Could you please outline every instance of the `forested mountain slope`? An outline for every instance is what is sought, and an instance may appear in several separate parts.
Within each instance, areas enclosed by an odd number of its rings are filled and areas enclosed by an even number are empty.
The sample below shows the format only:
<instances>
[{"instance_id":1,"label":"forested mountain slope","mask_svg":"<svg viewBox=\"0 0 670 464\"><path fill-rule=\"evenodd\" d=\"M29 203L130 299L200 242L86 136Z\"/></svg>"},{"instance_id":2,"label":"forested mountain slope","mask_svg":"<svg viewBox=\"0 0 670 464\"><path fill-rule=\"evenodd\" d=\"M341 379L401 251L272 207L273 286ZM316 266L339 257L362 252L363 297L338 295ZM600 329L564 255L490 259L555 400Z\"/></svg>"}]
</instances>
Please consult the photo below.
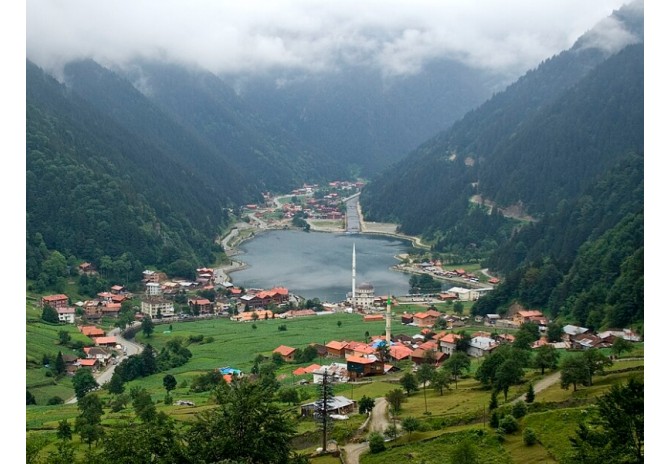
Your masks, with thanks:
<instances>
[{"instance_id":1,"label":"forested mountain slope","mask_svg":"<svg viewBox=\"0 0 670 464\"><path fill-rule=\"evenodd\" d=\"M573 199L581 195L594 178L608 169L622 156L632 151L643 153L643 44L630 45L612 56L598 48L588 48L583 38L571 49L547 61L455 124L445 132L424 144L367 186L361 197L363 211L370 220L399 222L403 231L412 234L422 234L435 243L436 250L465 252L467 247L491 250L506 240L510 228L501 225L497 214L486 217L468 201L476 193L495 201L501 207L518 204L539 217L552 213L560 201ZM629 27L632 40L641 40L638 17L635 9L618 11L615 15ZM474 219L488 232L486 243L469 225Z\"/></svg>"},{"instance_id":2,"label":"forested mountain slope","mask_svg":"<svg viewBox=\"0 0 670 464\"><path fill-rule=\"evenodd\" d=\"M143 265L160 264L166 266L183 257L194 264L212 259L213 239L228 216L226 208L253 197L241 186L239 190L226 190L158 143L129 131L27 61L26 68L26 190L27 276L32 279L40 279L43 261L50 255L46 250L57 250L65 257L92 261L99 265L104 256L122 261L136 272L141 272Z\"/></svg>"},{"instance_id":3,"label":"forested mountain slope","mask_svg":"<svg viewBox=\"0 0 670 464\"><path fill-rule=\"evenodd\" d=\"M420 72L400 75L387 75L377 68L359 65L343 64L337 70L319 73L286 72L251 75L229 75L221 77L236 89L241 98L266 120L275 122L301 140L315 147L354 171L369 178L399 159L423 141L447 127L470 110L485 101L505 81L505 77L470 68L454 60L438 59L424 64Z\"/></svg>"},{"instance_id":4,"label":"forested mountain slope","mask_svg":"<svg viewBox=\"0 0 670 464\"><path fill-rule=\"evenodd\" d=\"M527 307L545 309L554 318L596 329L603 327L625 327L642 322L644 313L644 204L644 161L642 155L630 154L597 180L585 194L576 200L562 202L557 212L537 223L521 229L507 244L494 253L485 265L504 273L506 279L496 290L477 302L472 310L477 314L504 312L514 301Z\"/></svg>"},{"instance_id":5,"label":"forested mountain slope","mask_svg":"<svg viewBox=\"0 0 670 464\"><path fill-rule=\"evenodd\" d=\"M244 172L248 181L260 184L263 190L284 192L306 183L321 183L329 180L350 178L350 173L337 157L329 157L296 137L280 126L271 123L257 114L226 84L218 77L208 72L154 62L138 61L126 69L117 71L128 78L149 99L195 136L213 152L235 166L239 172Z\"/></svg>"},{"instance_id":6,"label":"forested mountain slope","mask_svg":"<svg viewBox=\"0 0 670 464\"><path fill-rule=\"evenodd\" d=\"M587 33L569 50L547 61L435 138L427 142L365 188L360 199L367 219L399 222L402 230L432 240L434 251L450 253L453 260L484 259L484 265L505 278L497 289L478 301L473 310L476 314L505 313L512 303L544 310L553 318L594 328L643 324L643 308L644 71L643 21L634 5L616 12L612 18L626 25L633 42L617 50L590 47L594 39ZM521 225L502 218L500 208L512 205L532 213L539 221ZM477 194L496 205L490 210L469 201Z\"/></svg>"}]
</instances>

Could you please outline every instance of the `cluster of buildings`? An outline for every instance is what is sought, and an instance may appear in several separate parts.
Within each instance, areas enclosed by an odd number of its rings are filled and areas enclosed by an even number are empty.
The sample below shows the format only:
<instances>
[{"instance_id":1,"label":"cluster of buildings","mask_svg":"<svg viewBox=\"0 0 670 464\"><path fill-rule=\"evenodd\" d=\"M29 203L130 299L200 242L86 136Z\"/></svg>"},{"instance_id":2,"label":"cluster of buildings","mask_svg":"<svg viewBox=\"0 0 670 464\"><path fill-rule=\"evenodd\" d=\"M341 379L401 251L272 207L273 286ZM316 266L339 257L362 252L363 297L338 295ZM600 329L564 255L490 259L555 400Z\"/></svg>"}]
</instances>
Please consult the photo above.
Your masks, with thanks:
<instances>
[{"instance_id":1,"label":"cluster of buildings","mask_svg":"<svg viewBox=\"0 0 670 464\"><path fill-rule=\"evenodd\" d=\"M88 368L95 372L104 369L109 363L115 363L118 355L122 349L117 343L116 337L112 336L108 336L104 330L95 326L88 325L78 327L79 331L84 335L90 338L94 342L94 346L85 347L82 349L85 357L78 356L63 352L62 357L66 367L66 374L73 375L79 368Z\"/></svg>"},{"instance_id":2,"label":"cluster of buildings","mask_svg":"<svg viewBox=\"0 0 670 464\"><path fill-rule=\"evenodd\" d=\"M328 183L328 187L321 187L317 184L305 184L300 188L294 189L290 194L296 196L309 196L310 198L303 202L299 203L286 203L281 206L282 219L292 219L297 213L304 213L308 218L334 220L341 220L345 217L341 209L341 195L351 192L359 191L363 186L364 182L333 181ZM253 214L260 219L267 210L276 208L272 195L266 192L264 195L265 205L252 204L246 205L246 209L257 211ZM320 190L328 190L331 192L320 195L314 195ZM268 224L274 221L268 220Z\"/></svg>"},{"instance_id":3,"label":"cluster of buildings","mask_svg":"<svg viewBox=\"0 0 670 464\"><path fill-rule=\"evenodd\" d=\"M96 321L104 317L118 317L123 301L132 297L123 286L116 285L111 288L109 292L102 292L98 293L96 298L71 304L68 296L64 294L47 295L42 297L40 301L40 307L50 306L55 309L58 314L59 321L65 323L75 324L78 314L84 316L87 321Z\"/></svg>"}]
</instances>

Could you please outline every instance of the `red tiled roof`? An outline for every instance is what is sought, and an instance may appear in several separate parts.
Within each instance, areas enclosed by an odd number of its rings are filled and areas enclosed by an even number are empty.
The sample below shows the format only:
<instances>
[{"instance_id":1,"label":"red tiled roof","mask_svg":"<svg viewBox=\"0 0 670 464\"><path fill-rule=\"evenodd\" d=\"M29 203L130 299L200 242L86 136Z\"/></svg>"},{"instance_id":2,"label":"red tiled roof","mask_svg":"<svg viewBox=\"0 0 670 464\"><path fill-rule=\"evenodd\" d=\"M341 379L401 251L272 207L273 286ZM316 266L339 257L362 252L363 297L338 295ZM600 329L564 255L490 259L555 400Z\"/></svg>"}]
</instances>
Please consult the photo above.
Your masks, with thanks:
<instances>
[{"instance_id":1,"label":"red tiled roof","mask_svg":"<svg viewBox=\"0 0 670 464\"><path fill-rule=\"evenodd\" d=\"M311 373L321 368L322 367L318 364L311 364L311 365L304 368L305 372L307 373Z\"/></svg>"},{"instance_id":2,"label":"red tiled roof","mask_svg":"<svg viewBox=\"0 0 670 464\"><path fill-rule=\"evenodd\" d=\"M77 361L81 366L90 367L88 366L93 366L97 363L97 359L91 358L93 359L78 359Z\"/></svg>"},{"instance_id":3,"label":"red tiled roof","mask_svg":"<svg viewBox=\"0 0 670 464\"><path fill-rule=\"evenodd\" d=\"M407 357L411 356L413 350L408 347L401 345L394 345L389 348L389 352L390 356L397 360L401 360Z\"/></svg>"},{"instance_id":4,"label":"red tiled roof","mask_svg":"<svg viewBox=\"0 0 670 464\"><path fill-rule=\"evenodd\" d=\"M522 317L543 317L543 313L541 311L535 310L530 310L528 311L518 311L517 314L518 314Z\"/></svg>"},{"instance_id":5,"label":"red tiled roof","mask_svg":"<svg viewBox=\"0 0 670 464\"><path fill-rule=\"evenodd\" d=\"M273 349L273 353L278 353L283 356L289 356L295 352L297 350L294 348L283 345L281 345L274 350Z\"/></svg>"},{"instance_id":6,"label":"red tiled roof","mask_svg":"<svg viewBox=\"0 0 670 464\"><path fill-rule=\"evenodd\" d=\"M82 334L89 337L98 337L103 336L105 335L105 331L97 327L93 326L82 326L78 328Z\"/></svg>"},{"instance_id":7,"label":"red tiled roof","mask_svg":"<svg viewBox=\"0 0 670 464\"><path fill-rule=\"evenodd\" d=\"M116 337L98 337L94 340L97 345L106 344L116 344Z\"/></svg>"},{"instance_id":8,"label":"red tiled roof","mask_svg":"<svg viewBox=\"0 0 670 464\"><path fill-rule=\"evenodd\" d=\"M344 348L348 345L348 342L331 341L325 346L329 348L336 350L340 350Z\"/></svg>"},{"instance_id":9,"label":"red tiled roof","mask_svg":"<svg viewBox=\"0 0 670 464\"><path fill-rule=\"evenodd\" d=\"M358 356L347 356L346 359L347 362L352 362L358 364L370 364L376 362L376 360L371 358L365 358Z\"/></svg>"},{"instance_id":10,"label":"red tiled roof","mask_svg":"<svg viewBox=\"0 0 670 464\"><path fill-rule=\"evenodd\" d=\"M68 299L68 296L64 294L58 294L54 295L50 295L42 297L42 300L47 301L57 301L65 299Z\"/></svg>"},{"instance_id":11,"label":"red tiled roof","mask_svg":"<svg viewBox=\"0 0 670 464\"><path fill-rule=\"evenodd\" d=\"M431 340L420 345L419 348L426 350L436 350L437 348L437 344L435 341Z\"/></svg>"},{"instance_id":12,"label":"red tiled roof","mask_svg":"<svg viewBox=\"0 0 670 464\"><path fill-rule=\"evenodd\" d=\"M445 336L441 338L440 337L440 341L445 341L443 342L455 344L461 337L456 334L450 333Z\"/></svg>"}]
</instances>

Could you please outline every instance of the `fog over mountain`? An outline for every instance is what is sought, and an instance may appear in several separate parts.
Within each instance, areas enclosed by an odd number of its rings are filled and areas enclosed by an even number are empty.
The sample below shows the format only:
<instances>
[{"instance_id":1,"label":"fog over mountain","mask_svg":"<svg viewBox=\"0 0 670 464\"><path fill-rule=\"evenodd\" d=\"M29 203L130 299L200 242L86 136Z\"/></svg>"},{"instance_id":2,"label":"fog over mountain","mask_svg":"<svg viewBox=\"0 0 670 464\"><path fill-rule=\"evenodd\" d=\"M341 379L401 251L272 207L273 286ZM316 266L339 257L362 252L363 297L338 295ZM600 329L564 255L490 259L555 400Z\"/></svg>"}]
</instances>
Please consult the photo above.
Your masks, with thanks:
<instances>
[{"instance_id":1,"label":"fog over mountain","mask_svg":"<svg viewBox=\"0 0 670 464\"><path fill-rule=\"evenodd\" d=\"M556 0L539 2L486 0L475 2L464 0L442 2L433 0L356 2L352 0L326 2L305 0L244 2L201 0L189 2L127 1L109 3L80 0L64 2L44 2L29 0L26 6L26 50L28 58L39 66L58 75L68 61L90 58L104 65L119 65L140 58L196 65L217 74L255 73L260 71L299 70L310 72L329 72L345 66L364 65L378 70L385 76L410 75L421 71L425 63L437 58L455 59L474 68L504 74L513 79L546 58L572 45L576 39L600 20L625 3L621 0ZM616 24L608 23L606 33L598 34L604 45L621 40Z\"/></svg>"}]
</instances>

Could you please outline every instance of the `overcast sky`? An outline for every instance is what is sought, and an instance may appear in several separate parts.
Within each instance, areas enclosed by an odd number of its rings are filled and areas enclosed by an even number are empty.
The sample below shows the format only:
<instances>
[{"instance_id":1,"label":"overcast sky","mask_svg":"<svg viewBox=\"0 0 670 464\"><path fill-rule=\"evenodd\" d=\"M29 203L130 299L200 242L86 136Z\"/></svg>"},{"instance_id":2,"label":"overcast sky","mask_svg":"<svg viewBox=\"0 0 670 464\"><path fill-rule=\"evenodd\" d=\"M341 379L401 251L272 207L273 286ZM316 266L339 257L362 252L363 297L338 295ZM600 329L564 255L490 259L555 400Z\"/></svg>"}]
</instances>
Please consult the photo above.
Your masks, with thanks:
<instances>
[{"instance_id":1,"label":"overcast sky","mask_svg":"<svg viewBox=\"0 0 670 464\"><path fill-rule=\"evenodd\" d=\"M577 38L627 2L622 0L382 0L289 0L285 1L167 0L94 1L90 0L28 0L26 7L26 56L45 69L56 71L71 59L92 58L103 64L122 64L137 57L158 58L175 62L196 64L216 73L252 72L277 69L327 71L348 63L365 64L376 67L386 74L394 75L418 72L425 61L438 57L457 58L480 68L519 75L555 54L570 47ZM606 39L621 40L615 25L604 27Z\"/></svg>"}]
</instances>

